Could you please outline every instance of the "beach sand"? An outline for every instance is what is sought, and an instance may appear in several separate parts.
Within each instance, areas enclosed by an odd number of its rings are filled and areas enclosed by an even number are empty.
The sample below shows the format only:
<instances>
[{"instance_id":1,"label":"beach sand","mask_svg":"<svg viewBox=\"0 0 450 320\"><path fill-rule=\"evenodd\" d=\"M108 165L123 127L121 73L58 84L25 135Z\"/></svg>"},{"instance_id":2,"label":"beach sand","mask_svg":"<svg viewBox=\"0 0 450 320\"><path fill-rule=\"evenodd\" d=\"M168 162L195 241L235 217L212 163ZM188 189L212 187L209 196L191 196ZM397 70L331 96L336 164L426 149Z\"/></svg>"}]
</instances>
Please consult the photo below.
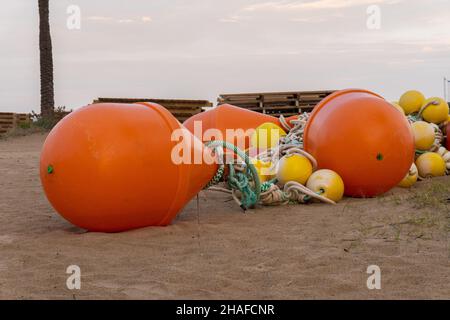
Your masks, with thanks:
<instances>
[{"instance_id":1,"label":"beach sand","mask_svg":"<svg viewBox=\"0 0 450 320\"><path fill-rule=\"evenodd\" d=\"M7 299L316 299L377 299L450 298L450 268L449 229L450 205L443 201L450 190L450 176L420 183L410 190L396 189L381 197L373 199L346 199L336 206L320 204L259 208L244 214L227 194L203 192L185 208L171 226L162 228L148 228L117 234L88 233L71 225L56 213L46 199L41 187L38 172L40 150L45 138L45 134L35 134L0 140L0 298ZM81 290L70 291L66 286L68 265L80 265L82 275ZM381 269L382 290L368 290L366 283L368 277L367 270L369 265L378 265Z\"/></svg>"}]
</instances>

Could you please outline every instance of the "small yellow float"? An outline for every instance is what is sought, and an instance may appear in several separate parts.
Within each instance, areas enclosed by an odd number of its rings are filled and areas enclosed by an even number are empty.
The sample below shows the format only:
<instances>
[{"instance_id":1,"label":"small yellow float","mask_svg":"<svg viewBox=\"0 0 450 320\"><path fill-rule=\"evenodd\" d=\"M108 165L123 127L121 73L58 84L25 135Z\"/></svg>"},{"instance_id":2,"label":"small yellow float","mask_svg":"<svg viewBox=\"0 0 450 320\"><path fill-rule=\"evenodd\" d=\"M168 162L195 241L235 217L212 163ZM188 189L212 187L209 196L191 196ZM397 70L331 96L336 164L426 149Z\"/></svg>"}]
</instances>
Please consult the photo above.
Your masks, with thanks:
<instances>
[{"instance_id":1,"label":"small yellow float","mask_svg":"<svg viewBox=\"0 0 450 320\"><path fill-rule=\"evenodd\" d=\"M344 193L344 183L341 177L335 172L331 170L326 169L322 169L315 172L311 175L307 182L307 188L315 192L320 195L336 202L340 201L343 197Z\"/></svg>"},{"instance_id":2,"label":"small yellow float","mask_svg":"<svg viewBox=\"0 0 450 320\"><path fill-rule=\"evenodd\" d=\"M311 175L313 171L313 166L308 158L304 156L297 154L293 154L282 157L278 163L277 173L276 177L279 182L284 185L288 182L293 181L297 182L303 185L307 182Z\"/></svg>"},{"instance_id":3,"label":"small yellow float","mask_svg":"<svg viewBox=\"0 0 450 320\"><path fill-rule=\"evenodd\" d=\"M425 96L420 92L415 90L411 90L404 93L401 97L399 101L400 106L401 106L407 116L408 115L414 113L419 112L425 101Z\"/></svg>"},{"instance_id":4,"label":"small yellow float","mask_svg":"<svg viewBox=\"0 0 450 320\"><path fill-rule=\"evenodd\" d=\"M416 165L418 170L419 176L422 178L429 178L443 176L446 174L446 165L445 161L441 155L437 153L433 152L427 152L418 157L416 161Z\"/></svg>"},{"instance_id":5,"label":"small yellow float","mask_svg":"<svg viewBox=\"0 0 450 320\"><path fill-rule=\"evenodd\" d=\"M411 124L414 136L415 142L415 149L422 151L427 151L432 148L436 138L435 130L431 124L424 121L418 121Z\"/></svg>"},{"instance_id":6,"label":"small yellow float","mask_svg":"<svg viewBox=\"0 0 450 320\"><path fill-rule=\"evenodd\" d=\"M421 111L421 115L424 120L431 123L438 124L445 122L449 116L449 108L448 104L443 98L434 97L426 100L422 106Z\"/></svg>"}]
</instances>

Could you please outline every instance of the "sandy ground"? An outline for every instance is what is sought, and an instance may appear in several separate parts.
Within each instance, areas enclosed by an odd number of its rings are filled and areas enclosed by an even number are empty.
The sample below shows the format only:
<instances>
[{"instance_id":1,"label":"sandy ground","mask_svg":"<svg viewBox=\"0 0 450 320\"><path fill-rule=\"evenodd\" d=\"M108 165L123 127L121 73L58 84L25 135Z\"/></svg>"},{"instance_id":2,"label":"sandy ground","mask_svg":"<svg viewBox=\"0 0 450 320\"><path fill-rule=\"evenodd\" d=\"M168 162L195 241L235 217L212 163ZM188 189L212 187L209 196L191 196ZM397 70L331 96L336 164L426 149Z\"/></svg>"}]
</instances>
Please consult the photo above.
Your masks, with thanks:
<instances>
[{"instance_id":1,"label":"sandy ground","mask_svg":"<svg viewBox=\"0 0 450 320\"><path fill-rule=\"evenodd\" d=\"M56 214L42 192L38 175L38 165L40 149L45 137L42 133L0 140L0 299L95 299L99 298L114 299L312 299L320 298L371 299L450 298L449 205L443 200L450 195L450 177L424 182L410 190L397 189L378 199L346 199L335 207L318 204L256 209L245 215L227 195L204 191L199 197L199 207L195 199L188 205L172 226L164 228L149 228L118 234L87 233L71 225ZM66 268L73 264L81 266L82 278L81 290L71 291L66 288ZM369 265L379 265L382 273L382 290L368 290L366 284L368 275L366 271Z\"/></svg>"}]
</instances>

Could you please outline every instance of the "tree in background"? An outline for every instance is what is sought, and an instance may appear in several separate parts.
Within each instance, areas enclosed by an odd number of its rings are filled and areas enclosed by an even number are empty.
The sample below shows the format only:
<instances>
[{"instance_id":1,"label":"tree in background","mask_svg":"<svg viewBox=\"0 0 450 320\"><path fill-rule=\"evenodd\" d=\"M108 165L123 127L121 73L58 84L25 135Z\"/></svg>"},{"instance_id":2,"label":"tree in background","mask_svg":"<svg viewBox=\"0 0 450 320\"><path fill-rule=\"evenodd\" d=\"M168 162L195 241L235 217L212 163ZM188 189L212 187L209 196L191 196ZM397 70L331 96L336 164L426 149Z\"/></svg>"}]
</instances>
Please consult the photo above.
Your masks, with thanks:
<instances>
[{"instance_id":1,"label":"tree in background","mask_svg":"<svg viewBox=\"0 0 450 320\"><path fill-rule=\"evenodd\" d=\"M41 102L41 116L48 119L53 118L55 102L54 101L53 65L52 48L52 44L50 31L49 14L49 0L38 0L39 12L39 39L40 61L40 80Z\"/></svg>"}]
</instances>

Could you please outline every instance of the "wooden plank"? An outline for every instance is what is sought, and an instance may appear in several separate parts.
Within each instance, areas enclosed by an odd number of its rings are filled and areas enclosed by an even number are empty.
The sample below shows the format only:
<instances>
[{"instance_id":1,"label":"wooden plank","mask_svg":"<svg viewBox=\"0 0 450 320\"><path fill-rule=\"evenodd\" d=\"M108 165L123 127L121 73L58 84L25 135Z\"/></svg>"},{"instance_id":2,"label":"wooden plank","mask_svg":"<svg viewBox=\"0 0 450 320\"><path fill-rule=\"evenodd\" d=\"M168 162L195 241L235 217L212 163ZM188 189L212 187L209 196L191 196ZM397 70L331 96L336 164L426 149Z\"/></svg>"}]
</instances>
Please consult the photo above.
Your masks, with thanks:
<instances>
[{"instance_id":1,"label":"wooden plank","mask_svg":"<svg viewBox=\"0 0 450 320\"><path fill-rule=\"evenodd\" d=\"M220 97L224 99L256 99L260 98L261 95L265 93L254 93L252 94L220 94Z\"/></svg>"},{"instance_id":2,"label":"wooden plank","mask_svg":"<svg viewBox=\"0 0 450 320\"><path fill-rule=\"evenodd\" d=\"M227 103L228 104L240 106L241 105L258 105L260 101L255 101L241 100L238 100L234 101L229 101L221 103L219 101L219 104L223 104Z\"/></svg>"},{"instance_id":3,"label":"wooden plank","mask_svg":"<svg viewBox=\"0 0 450 320\"><path fill-rule=\"evenodd\" d=\"M166 108L172 113L176 112L181 113L191 113L195 114L201 112L202 112L202 108L193 109L175 108Z\"/></svg>"},{"instance_id":4,"label":"wooden plank","mask_svg":"<svg viewBox=\"0 0 450 320\"><path fill-rule=\"evenodd\" d=\"M321 91L306 91L284 92L273 92L251 93L221 94L218 98L218 103L220 104L227 103L250 110L259 111L266 112L271 113L272 110L280 109L283 113L291 108L298 111L303 109L308 110L312 109L314 107L329 94L335 92L332 90L325 90Z\"/></svg>"},{"instance_id":5,"label":"wooden plank","mask_svg":"<svg viewBox=\"0 0 450 320\"><path fill-rule=\"evenodd\" d=\"M231 94L227 93L223 94L220 94L221 97L231 97L240 96L244 97L248 96L273 95L291 95L295 94L300 95L311 95L324 94L328 95L336 91L337 90L318 90L314 91L298 91L278 92L271 92L251 93L241 93Z\"/></svg>"},{"instance_id":6,"label":"wooden plank","mask_svg":"<svg viewBox=\"0 0 450 320\"><path fill-rule=\"evenodd\" d=\"M28 114L16 114L16 118L15 120L19 123L30 123L31 121L31 116Z\"/></svg>"},{"instance_id":7,"label":"wooden plank","mask_svg":"<svg viewBox=\"0 0 450 320\"><path fill-rule=\"evenodd\" d=\"M264 103L279 102L290 102L294 103L299 99L293 98L288 98L282 99L275 97L269 96L271 97L264 97Z\"/></svg>"},{"instance_id":8,"label":"wooden plank","mask_svg":"<svg viewBox=\"0 0 450 320\"><path fill-rule=\"evenodd\" d=\"M185 116L189 117L195 115L199 113L201 113L201 111L192 113L182 112L172 112L170 113L176 117L180 116L187 117Z\"/></svg>"},{"instance_id":9,"label":"wooden plank","mask_svg":"<svg viewBox=\"0 0 450 320\"><path fill-rule=\"evenodd\" d=\"M194 115L202 112L205 108L209 108L213 106L213 103L207 100L198 100L176 99L153 99L145 98L147 99L133 98L109 98L101 97L93 101L93 103L127 103L132 104L142 102L151 102L156 103L161 105L171 112L177 119L178 121L182 122Z\"/></svg>"},{"instance_id":10,"label":"wooden plank","mask_svg":"<svg viewBox=\"0 0 450 320\"><path fill-rule=\"evenodd\" d=\"M200 109L203 107L207 107L205 106L201 106L195 105L197 106L192 106L180 104L164 104L162 106L169 110L175 109L190 110L195 110Z\"/></svg>"},{"instance_id":11,"label":"wooden plank","mask_svg":"<svg viewBox=\"0 0 450 320\"><path fill-rule=\"evenodd\" d=\"M31 114L19 113L18 114L14 113L0 112L0 134L4 134L10 131L16 127L20 124L29 123L31 122Z\"/></svg>"},{"instance_id":12,"label":"wooden plank","mask_svg":"<svg viewBox=\"0 0 450 320\"><path fill-rule=\"evenodd\" d=\"M236 102L243 101L241 102L253 103L261 101L262 98L260 97L251 98L241 97L236 97L232 98L221 98L220 101L225 102L232 104Z\"/></svg>"},{"instance_id":13,"label":"wooden plank","mask_svg":"<svg viewBox=\"0 0 450 320\"><path fill-rule=\"evenodd\" d=\"M320 101L324 99L326 97L321 98L323 97L309 96L305 96L307 97L300 97L299 101Z\"/></svg>"},{"instance_id":14,"label":"wooden plank","mask_svg":"<svg viewBox=\"0 0 450 320\"><path fill-rule=\"evenodd\" d=\"M18 113L20 114L16 114L16 117L23 119L29 119L31 118L30 114Z\"/></svg>"},{"instance_id":15,"label":"wooden plank","mask_svg":"<svg viewBox=\"0 0 450 320\"><path fill-rule=\"evenodd\" d=\"M177 99L157 99L141 98L143 99L137 98L103 98L101 97L93 101L96 103L129 103L148 102L152 102L163 105L166 104L182 104L196 106L211 106L213 105L210 101L206 100L199 100Z\"/></svg>"},{"instance_id":16,"label":"wooden plank","mask_svg":"<svg viewBox=\"0 0 450 320\"><path fill-rule=\"evenodd\" d=\"M245 108L248 110L256 111L265 109L266 110L286 110L297 109L298 111L298 107L294 106L265 106L261 108L260 107L252 108Z\"/></svg>"}]
</instances>

